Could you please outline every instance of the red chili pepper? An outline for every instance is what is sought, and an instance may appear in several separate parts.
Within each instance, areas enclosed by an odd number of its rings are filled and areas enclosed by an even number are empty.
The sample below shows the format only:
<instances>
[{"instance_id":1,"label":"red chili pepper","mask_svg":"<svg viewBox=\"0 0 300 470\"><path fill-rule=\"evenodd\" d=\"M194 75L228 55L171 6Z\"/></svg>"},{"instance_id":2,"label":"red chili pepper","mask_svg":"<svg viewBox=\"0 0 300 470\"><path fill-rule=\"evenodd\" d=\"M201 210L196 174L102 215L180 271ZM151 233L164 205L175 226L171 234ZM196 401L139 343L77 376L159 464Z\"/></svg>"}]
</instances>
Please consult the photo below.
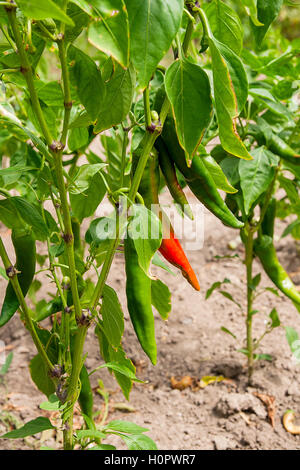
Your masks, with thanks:
<instances>
[{"instance_id":1,"label":"red chili pepper","mask_svg":"<svg viewBox=\"0 0 300 470\"><path fill-rule=\"evenodd\" d=\"M164 226L167 222L162 221L163 231L163 237L161 245L159 250L163 257L173 265L181 270L182 274L192 286L198 291L200 290L200 286L197 278L185 254L183 249L180 244L179 240L175 237L174 231L171 225L168 227L169 232L168 234L169 238L164 238ZM163 219L165 219L166 215L163 215Z\"/></svg>"}]
</instances>

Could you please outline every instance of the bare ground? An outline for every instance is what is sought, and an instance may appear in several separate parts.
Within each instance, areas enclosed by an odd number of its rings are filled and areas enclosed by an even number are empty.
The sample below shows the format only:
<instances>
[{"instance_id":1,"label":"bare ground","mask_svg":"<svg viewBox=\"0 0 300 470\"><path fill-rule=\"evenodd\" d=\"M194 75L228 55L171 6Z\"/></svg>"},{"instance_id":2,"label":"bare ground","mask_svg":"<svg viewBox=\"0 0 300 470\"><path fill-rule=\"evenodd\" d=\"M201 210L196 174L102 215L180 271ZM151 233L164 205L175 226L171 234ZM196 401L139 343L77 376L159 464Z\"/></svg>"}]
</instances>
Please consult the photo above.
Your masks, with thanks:
<instances>
[{"instance_id":1,"label":"bare ground","mask_svg":"<svg viewBox=\"0 0 300 470\"><path fill-rule=\"evenodd\" d=\"M209 213L205 213L205 240L203 249L187 253L199 277L201 293L194 292L178 272L175 277L158 268L156 272L172 291L172 311L166 323L156 314L156 324L158 351L158 362L156 366L151 365L136 340L126 309L124 264L122 255L117 255L107 282L117 291L124 310L126 319L123 345L128 355L137 366L137 376L148 383L134 384L128 404L113 379L106 370L93 375L93 384L97 389L97 380L101 378L110 395L110 402L108 419L126 419L149 428L149 436L153 438L159 449L300 449L300 436L294 436L285 431L282 424L282 415L288 408L300 412L299 368L293 359L285 337L285 330L280 327L264 338L260 352L270 354L273 361L261 361L257 363L252 386L247 386L247 373L245 356L236 350L245 346L245 317L236 305L216 292L206 301L205 292L213 282L229 278L232 283L225 286L236 300L244 306L246 289L242 244L238 242L235 250L230 250L228 244L237 238L238 233L225 227ZM0 434L11 429L14 421L17 426L44 413L39 408L39 404L46 399L35 387L30 377L27 365L35 353L35 349L19 318L15 318L0 331L0 337L13 352L13 361L4 381L0 386ZM283 326L293 326L300 333L300 317L292 304L282 296L278 297L269 292L258 298L256 305L260 312L254 318L254 332L256 338L263 332L268 314L276 305ZM293 240L286 238L277 243L280 260L289 272L293 273L293 280L300 283L300 258ZM42 436L21 441L0 440L0 449L40 448L42 438L44 445L59 448L61 437L45 431ZM90 330L86 345L88 370L94 368L101 363L96 339ZM267 415L267 408L252 392L262 393L275 397L275 427L273 428ZM194 386L181 391L171 388L171 376L179 380L185 376L191 376ZM210 375L222 375L230 380L213 383L202 389L197 384L201 378ZM95 393L95 410L103 410L103 399ZM222 256L238 253L240 258L228 258L216 259L216 255ZM220 330L222 325L232 331L238 340ZM125 448L120 441L112 438L106 442L116 444L118 448ZM271 282L263 275L262 285L271 287ZM0 290L3 297L5 281L0 278ZM261 268L255 260L254 266L255 274Z\"/></svg>"}]
</instances>

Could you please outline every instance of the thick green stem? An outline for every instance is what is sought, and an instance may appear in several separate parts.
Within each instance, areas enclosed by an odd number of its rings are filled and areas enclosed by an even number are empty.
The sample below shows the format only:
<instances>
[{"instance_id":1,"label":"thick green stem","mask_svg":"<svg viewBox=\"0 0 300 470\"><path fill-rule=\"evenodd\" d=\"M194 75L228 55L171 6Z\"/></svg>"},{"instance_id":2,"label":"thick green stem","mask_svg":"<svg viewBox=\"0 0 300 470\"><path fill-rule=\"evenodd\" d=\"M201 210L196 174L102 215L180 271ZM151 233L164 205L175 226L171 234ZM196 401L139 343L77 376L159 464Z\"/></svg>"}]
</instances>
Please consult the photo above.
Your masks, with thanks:
<instances>
[{"instance_id":1,"label":"thick green stem","mask_svg":"<svg viewBox=\"0 0 300 470\"><path fill-rule=\"evenodd\" d=\"M248 379L250 384L252 378L254 366L254 353L252 332L253 302L252 272L253 260L253 231L248 223L246 237L247 237L245 247L246 252L245 255L245 260L247 279L247 307L246 330L247 340L248 362Z\"/></svg>"},{"instance_id":2,"label":"thick green stem","mask_svg":"<svg viewBox=\"0 0 300 470\"><path fill-rule=\"evenodd\" d=\"M53 366L51 362L48 357L43 345L40 340L38 336L30 315L22 290L19 283L17 275L12 276L14 277L10 277L10 281L13 287L19 302L21 308L24 315L26 327L30 333L35 345L49 372L53 370ZM2 259L5 269L8 270L13 266L9 258L4 245L1 236L0 238L0 256Z\"/></svg>"},{"instance_id":3,"label":"thick green stem","mask_svg":"<svg viewBox=\"0 0 300 470\"><path fill-rule=\"evenodd\" d=\"M21 71L23 74L27 84L28 90L30 94L32 107L37 118L43 134L47 143L50 148L53 141L52 137L42 111L34 83L32 68L27 56L19 29L16 14L16 9L7 10L8 17L11 26L19 54L21 66Z\"/></svg>"},{"instance_id":4,"label":"thick green stem","mask_svg":"<svg viewBox=\"0 0 300 470\"><path fill-rule=\"evenodd\" d=\"M63 440L64 446L64 450L73 450L74 445L73 436L73 409L69 411L69 413L68 418L64 421Z\"/></svg>"},{"instance_id":5,"label":"thick green stem","mask_svg":"<svg viewBox=\"0 0 300 470\"><path fill-rule=\"evenodd\" d=\"M67 136L70 117L72 105L71 93L70 88L70 83L69 72L67 64L65 42L63 38L61 40L57 41L62 73L64 92L64 103L65 109L61 141L63 148L66 144Z\"/></svg>"}]
</instances>

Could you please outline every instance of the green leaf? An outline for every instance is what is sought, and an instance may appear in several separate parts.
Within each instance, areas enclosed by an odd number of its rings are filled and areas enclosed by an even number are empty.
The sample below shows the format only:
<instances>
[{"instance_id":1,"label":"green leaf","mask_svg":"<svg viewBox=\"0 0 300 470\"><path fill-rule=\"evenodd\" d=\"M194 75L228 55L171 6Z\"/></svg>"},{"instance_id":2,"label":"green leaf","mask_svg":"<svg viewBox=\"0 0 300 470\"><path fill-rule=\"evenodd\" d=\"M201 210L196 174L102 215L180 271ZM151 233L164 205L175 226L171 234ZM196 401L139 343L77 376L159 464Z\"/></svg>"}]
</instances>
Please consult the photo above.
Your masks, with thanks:
<instances>
[{"instance_id":1,"label":"green leaf","mask_svg":"<svg viewBox=\"0 0 300 470\"><path fill-rule=\"evenodd\" d=\"M274 328L279 327L281 323L276 308L273 308L269 315L269 316L271 320L271 327Z\"/></svg>"},{"instance_id":2,"label":"green leaf","mask_svg":"<svg viewBox=\"0 0 300 470\"><path fill-rule=\"evenodd\" d=\"M94 371L92 371L89 375L97 370L99 370L103 368L107 368L117 372L132 380L140 383L144 383L143 381L137 378L133 372L124 365L122 364L110 362L97 367Z\"/></svg>"},{"instance_id":3,"label":"green leaf","mask_svg":"<svg viewBox=\"0 0 300 470\"><path fill-rule=\"evenodd\" d=\"M116 450L116 447L111 445L105 444L99 444L101 445L97 445L93 447L88 447L87 451L88 450Z\"/></svg>"},{"instance_id":4,"label":"green leaf","mask_svg":"<svg viewBox=\"0 0 300 470\"><path fill-rule=\"evenodd\" d=\"M263 39L271 24L276 18L278 15L283 3L283 0L257 0L257 17L259 21L264 25L258 26L252 23L252 28L255 39L256 45L261 46Z\"/></svg>"},{"instance_id":5,"label":"green leaf","mask_svg":"<svg viewBox=\"0 0 300 470\"><path fill-rule=\"evenodd\" d=\"M102 316L103 322L103 327L106 336L112 346L116 348L120 345L121 340L124 330L124 316L116 292L109 285L105 285L103 292L103 298L100 312Z\"/></svg>"},{"instance_id":6,"label":"green leaf","mask_svg":"<svg viewBox=\"0 0 300 470\"><path fill-rule=\"evenodd\" d=\"M151 294L152 304L156 309L160 315L164 320L167 320L170 312L171 312L171 294L168 287L161 281L159 279L155 280L152 279L151 284Z\"/></svg>"},{"instance_id":7,"label":"green leaf","mask_svg":"<svg viewBox=\"0 0 300 470\"><path fill-rule=\"evenodd\" d=\"M255 290L258 286L261 280L261 273L258 273L253 279L252 277L252 281L250 286L249 287L253 290Z\"/></svg>"},{"instance_id":8,"label":"green leaf","mask_svg":"<svg viewBox=\"0 0 300 470\"><path fill-rule=\"evenodd\" d=\"M150 430L146 428L144 428L134 423L128 421L118 420L113 420L103 427L102 430L106 431L106 432L110 430L112 431L116 431L128 434L138 435L148 431Z\"/></svg>"},{"instance_id":9,"label":"green leaf","mask_svg":"<svg viewBox=\"0 0 300 470\"><path fill-rule=\"evenodd\" d=\"M208 156L201 157L204 164L209 171L218 189L225 191L227 193L235 194L238 190L232 186L228 180L226 175L223 172L221 167L215 160L212 156L208 155Z\"/></svg>"},{"instance_id":10,"label":"green leaf","mask_svg":"<svg viewBox=\"0 0 300 470\"><path fill-rule=\"evenodd\" d=\"M40 409L51 411L53 411L58 410L62 408L60 401L56 395L54 394L53 394L49 396L49 400L44 402L43 402L39 405ZM65 405L66 407L66 404Z\"/></svg>"},{"instance_id":11,"label":"green leaf","mask_svg":"<svg viewBox=\"0 0 300 470\"><path fill-rule=\"evenodd\" d=\"M105 89L100 70L98 68L95 62L81 50L72 45L68 48L68 58L71 62L71 66L70 68L72 77L74 80L78 96L80 100L93 120L95 120L102 105L105 93Z\"/></svg>"},{"instance_id":12,"label":"green leaf","mask_svg":"<svg viewBox=\"0 0 300 470\"><path fill-rule=\"evenodd\" d=\"M161 239L162 235L160 222L157 216L151 211L144 206L140 205L132 205L133 215L128 226L128 234L133 241L138 257L139 264L147 276L149 269L151 260L155 252L157 251L161 244Z\"/></svg>"},{"instance_id":13,"label":"green leaf","mask_svg":"<svg viewBox=\"0 0 300 470\"><path fill-rule=\"evenodd\" d=\"M239 165L239 171L241 182L241 187L244 199L244 207L247 216L253 204L265 191L266 191L274 176L275 172L275 168L272 164L273 155L264 147L255 148L251 153L253 159L249 161L240 160Z\"/></svg>"},{"instance_id":14,"label":"green leaf","mask_svg":"<svg viewBox=\"0 0 300 470\"><path fill-rule=\"evenodd\" d=\"M188 165L195 153L203 137L204 132L208 126L210 122L212 114L212 103L210 85L208 76L200 66L192 63L185 59L175 61L168 69L165 76L165 86L167 95L171 103L175 121L177 134L180 144L187 154Z\"/></svg>"},{"instance_id":15,"label":"green leaf","mask_svg":"<svg viewBox=\"0 0 300 470\"><path fill-rule=\"evenodd\" d=\"M145 1L135 0L125 0L129 17L130 33L130 56L138 76L139 86L142 90L147 86L158 64L168 51L174 38L180 27L184 4L183 0L149 0Z\"/></svg>"},{"instance_id":16,"label":"green leaf","mask_svg":"<svg viewBox=\"0 0 300 470\"><path fill-rule=\"evenodd\" d=\"M118 434L125 442L129 450L157 450L157 447L153 440L147 436L142 434L134 435L126 435Z\"/></svg>"},{"instance_id":17,"label":"green leaf","mask_svg":"<svg viewBox=\"0 0 300 470\"><path fill-rule=\"evenodd\" d=\"M235 339L237 339L236 335L233 334L235 333L233 333L228 329L226 327L222 326L221 329L222 331L230 335Z\"/></svg>"},{"instance_id":18,"label":"green leaf","mask_svg":"<svg viewBox=\"0 0 300 470\"><path fill-rule=\"evenodd\" d=\"M263 360L272 361L273 359L273 357L269 354L254 354L254 360Z\"/></svg>"},{"instance_id":19,"label":"green leaf","mask_svg":"<svg viewBox=\"0 0 300 470\"><path fill-rule=\"evenodd\" d=\"M80 430L76 432L76 435L78 439L84 439L88 438L93 439L102 439L106 437L106 434L98 430L86 429L84 430Z\"/></svg>"},{"instance_id":20,"label":"green leaf","mask_svg":"<svg viewBox=\"0 0 300 470\"><path fill-rule=\"evenodd\" d=\"M1 265L0 267L0 274L5 280L9 280L8 275L7 277L6 271ZM0 213L1 211L1 206L0 208ZM1 221L1 217L0 219Z\"/></svg>"},{"instance_id":21,"label":"green leaf","mask_svg":"<svg viewBox=\"0 0 300 470\"><path fill-rule=\"evenodd\" d=\"M257 26L261 26L262 24L257 18L257 0L243 0L243 3L246 11L248 15L251 19L254 25L255 24Z\"/></svg>"},{"instance_id":22,"label":"green leaf","mask_svg":"<svg viewBox=\"0 0 300 470\"><path fill-rule=\"evenodd\" d=\"M12 431L0 436L0 438L7 438L12 439L23 438L34 435L48 429L56 429L51 423L49 419L44 417L40 417L28 422L22 427L18 429Z\"/></svg>"},{"instance_id":23,"label":"green leaf","mask_svg":"<svg viewBox=\"0 0 300 470\"><path fill-rule=\"evenodd\" d=\"M85 164L78 168L77 174L75 178L76 184L70 191L70 196L71 206L75 216L79 219L80 223L84 218L93 214L102 200L106 192L106 188L103 179L100 174L101 171L105 165L103 164Z\"/></svg>"},{"instance_id":24,"label":"green leaf","mask_svg":"<svg viewBox=\"0 0 300 470\"><path fill-rule=\"evenodd\" d=\"M74 128L70 130L70 131L68 139L68 147L71 152L75 152L74 151L87 146L89 142L89 134L87 129L85 128Z\"/></svg>"},{"instance_id":25,"label":"green leaf","mask_svg":"<svg viewBox=\"0 0 300 470\"><path fill-rule=\"evenodd\" d=\"M30 374L33 381L39 390L43 393L48 397L55 392L55 387L52 381L49 376L48 371L42 358L38 353L30 362L29 365Z\"/></svg>"},{"instance_id":26,"label":"green leaf","mask_svg":"<svg viewBox=\"0 0 300 470\"><path fill-rule=\"evenodd\" d=\"M222 281L217 281L212 284L210 288L206 291L206 295L205 298L206 300L210 297L214 290L215 290L219 288L224 284L232 282L228 279L226 278L221 282Z\"/></svg>"},{"instance_id":27,"label":"green leaf","mask_svg":"<svg viewBox=\"0 0 300 470\"><path fill-rule=\"evenodd\" d=\"M92 15L93 11L92 5L90 4L85 0L69 0L76 5L86 13L89 15Z\"/></svg>"},{"instance_id":28,"label":"green leaf","mask_svg":"<svg viewBox=\"0 0 300 470\"><path fill-rule=\"evenodd\" d=\"M40 211L39 207L29 202L25 199L17 196L10 198L11 203L12 203L24 221L31 227L35 237L38 240L44 241L47 237L49 233L47 226L44 221Z\"/></svg>"},{"instance_id":29,"label":"green leaf","mask_svg":"<svg viewBox=\"0 0 300 470\"><path fill-rule=\"evenodd\" d=\"M210 26L212 32L214 37L234 51L238 55L240 55L243 44L243 31L241 21L237 13L230 7L220 0L214 0L210 3L203 6L206 13Z\"/></svg>"},{"instance_id":30,"label":"green leaf","mask_svg":"<svg viewBox=\"0 0 300 470\"><path fill-rule=\"evenodd\" d=\"M221 290L219 291L221 295L222 295L229 300L235 304L241 309L242 308L240 304L236 301L235 300L231 294L225 291Z\"/></svg>"},{"instance_id":31,"label":"green leaf","mask_svg":"<svg viewBox=\"0 0 300 470\"><path fill-rule=\"evenodd\" d=\"M55 2L51 0L16 0L17 4L23 12L25 16L36 20L40 20L48 18L53 18L63 22L72 26L74 26L73 22Z\"/></svg>"},{"instance_id":32,"label":"green leaf","mask_svg":"<svg viewBox=\"0 0 300 470\"><path fill-rule=\"evenodd\" d=\"M106 363L112 362L123 366L127 369L130 370L133 375L135 375L136 369L131 360L127 358L123 349L121 345L116 349L111 346L108 341L102 329L101 321L99 322L95 329L95 333L97 336L99 341L100 353L102 357ZM122 373L121 373L116 370L112 370L118 383L121 388L124 395L127 400L129 399L129 395L132 387L133 380Z\"/></svg>"},{"instance_id":33,"label":"green leaf","mask_svg":"<svg viewBox=\"0 0 300 470\"><path fill-rule=\"evenodd\" d=\"M61 86L58 82L54 81L52 81L45 84L41 87L38 90L38 95L39 99L45 103L48 106L63 107L64 105L64 97L63 92Z\"/></svg>"},{"instance_id":34,"label":"green leaf","mask_svg":"<svg viewBox=\"0 0 300 470\"><path fill-rule=\"evenodd\" d=\"M11 202L11 198L7 199L4 199L0 200L0 219L1 221L6 227L11 228L20 228L22 227L24 223L19 215L19 214L15 207Z\"/></svg>"},{"instance_id":35,"label":"green leaf","mask_svg":"<svg viewBox=\"0 0 300 470\"><path fill-rule=\"evenodd\" d=\"M290 347L292 353L293 353L299 349L300 345L299 335L298 334L296 330L291 327L287 326L285 327L286 337L286 338Z\"/></svg>"},{"instance_id":36,"label":"green leaf","mask_svg":"<svg viewBox=\"0 0 300 470\"><path fill-rule=\"evenodd\" d=\"M225 45L215 39L210 31L208 40L212 58L212 63L214 90L214 95L216 108L216 112L219 126L219 136L223 148L231 154L240 158L249 159L251 158L245 146L239 136L236 129L235 120L243 108L246 102L248 93L248 82L246 73L240 58L231 50Z\"/></svg>"},{"instance_id":37,"label":"green leaf","mask_svg":"<svg viewBox=\"0 0 300 470\"><path fill-rule=\"evenodd\" d=\"M97 122L93 132L98 133L117 125L121 123L126 117L130 110L134 91L135 81L135 75L132 66L124 70L120 65L115 64L114 72L109 81L105 83L105 95L100 107L100 111L97 117Z\"/></svg>"},{"instance_id":38,"label":"green leaf","mask_svg":"<svg viewBox=\"0 0 300 470\"><path fill-rule=\"evenodd\" d=\"M152 260L152 264L153 264L160 267L166 271L170 274L174 276L176 275L163 260L160 255L156 252L153 257Z\"/></svg>"},{"instance_id":39,"label":"green leaf","mask_svg":"<svg viewBox=\"0 0 300 470\"><path fill-rule=\"evenodd\" d=\"M12 361L13 357L13 352L10 352L7 356L4 363L0 369L0 375L5 375L7 373Z\"/></svg>"},{"instance_id":40,"label":"green leaf","mask_svg":"<svg viewBox=\"0 0 300 470\"><path fill-rule=\"evenodd\" d=\"M94 0L92 5L98 15L99 15L95 22L92 22L89 28L88 39L91 44L100 50L111 56L124 67L128 67L129 63L129 25L128 16L125 4L123 0Z\"/></svg>"}]
</instances>

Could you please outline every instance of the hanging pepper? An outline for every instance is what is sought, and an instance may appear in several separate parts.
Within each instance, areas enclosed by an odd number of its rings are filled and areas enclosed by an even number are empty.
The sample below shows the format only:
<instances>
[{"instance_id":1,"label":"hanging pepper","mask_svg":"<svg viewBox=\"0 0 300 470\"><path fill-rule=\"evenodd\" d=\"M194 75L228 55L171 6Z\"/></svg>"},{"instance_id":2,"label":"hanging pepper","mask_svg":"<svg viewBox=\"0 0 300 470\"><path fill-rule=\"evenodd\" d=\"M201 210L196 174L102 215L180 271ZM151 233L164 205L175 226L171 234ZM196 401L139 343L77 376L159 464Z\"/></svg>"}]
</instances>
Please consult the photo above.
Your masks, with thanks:
<instances>
[{"instance_id":1,"label":"hanging pepper","mask_svg":"<svg viewBox=\"0 0 300 470\"><path fill-rule=\"evenodd\" d=\"M36 242L31 229L29 228L13 229L12 232L12 241L16 255L16 262L15 266L17 273L19 283L24 296L25 297L31 284L35 273L36 261ZM0 327L7 323L12 317L19 307L19 302L11 283L9 283L7 287L5 297L4 299L0 316Z\"/></svg>"},{"instance_id":2,"label":"hanging pepper","mask_svg":"<svg viewBox=\"0 0 300 470\"><path fill-rule=\"evenodd\" d=\"M177 167L183 175L188 185L196 197L201 202L226 225L235 228L241 228L244 224L235 217L229 209L219 193L214 181L212 177L199 156L195 155L193 158L191 167L188 167L186 163L185 154L178 141L174 121L172 118L168 117L165 122L162 135L157 140L155 145L159 148L159 139L162 139L168 150L168 152Z\"/></svg>"},{"instance_id":3,"label":"hanging pepper","mask_svg":"<svg viewBox=\"0 0 300 470\"><path fill-rule=\"evenodd\" d=\"M166 260L176 267L180 269L182 274L192 286L195 290L200 291L200 286L198 280L183 250L179 242L174 233L173 227L171 225L165 214L162 214L160 218L162 222L162 229L163 237L159 252L163 255ZM168 239L164 237L169 229L169 234ZM166 228L163 227L166 225Z\"/></svg>"},{"instance_id":4,"label":"hanging pepper","mask_svg":"<svg viewBox=\"0 0 300 470\"><path fill-rule=\"evenodd\" d=\"M166 216L162 211L159 205L158 192L160 175L159 174L158 157L157 152L154 151L150 156L143 175L139 188L139 192L143 197L146 207L150 210L155 210L156 214L160 219L162 223L162 243L159 249L161 253L171 264L180 269L182 274L196 290L201 290L198 281L194 272L190 265L178 239L174 236L174 231ZM138 154L135 152L133 156L133 173L137 165Z\"/></svg>"},{"instance_id":5,"label":"hanging pepper","mask_svg":"<svg viewBox=\"0 0 300 470\"><path fill-rule=\"evenodd\" d=\"M157 350L155 338L155 331L154 318L152 310L151 297L151 280L146 274L139 264L138 257L133 241L127 232L127 236L124 240L125 268L126 272L126 288L127 304L130 317L132 323L138 339L144 351L148 356L152 363L156 365L157 355Z\"/></svg>"},{"instance_id":6,"label":"hanging pepper","mask_svg":"<svg viewBox=\"0 0 300 470\"><path fill-rule=\"evenodd\" d=\"M267 235L260 235L254 242L254 252L259 258L264 269L266 273L278 289L282 292L296 304L297 308L300 307L300 292L296 288L289 276L278 260L275 248L273 243L273 239Z\"/></svg>"},{"instance_id":7,"label":"hanging pepper","mask_svg":"<svg viewBox=\"0 0 300 470\"><path fill-rule=\"evenodd\" d=\"M182 188L179 183L177 178L176 171L174 163L169 155L166 147L163 141L159 140L157 143L157 149L159 153L159 165L165 178L168 188L175 202L175 203L179 204L183 212L192 220L194 219L193 214Z\"/></svg>"},{"instance_id":8,"label":"hanging pepper","mask_svg":"<svg viewBox=\"0 0 300 470\"><path fill-rule=\"evenodd\" d=\"M277 202L275 197L272 197L270 201L266 212L262 222L261 229L263 234L266 235L270 236L272 239L274 236L274 223L276 215Z\"/></svg>"}]
</instances>

